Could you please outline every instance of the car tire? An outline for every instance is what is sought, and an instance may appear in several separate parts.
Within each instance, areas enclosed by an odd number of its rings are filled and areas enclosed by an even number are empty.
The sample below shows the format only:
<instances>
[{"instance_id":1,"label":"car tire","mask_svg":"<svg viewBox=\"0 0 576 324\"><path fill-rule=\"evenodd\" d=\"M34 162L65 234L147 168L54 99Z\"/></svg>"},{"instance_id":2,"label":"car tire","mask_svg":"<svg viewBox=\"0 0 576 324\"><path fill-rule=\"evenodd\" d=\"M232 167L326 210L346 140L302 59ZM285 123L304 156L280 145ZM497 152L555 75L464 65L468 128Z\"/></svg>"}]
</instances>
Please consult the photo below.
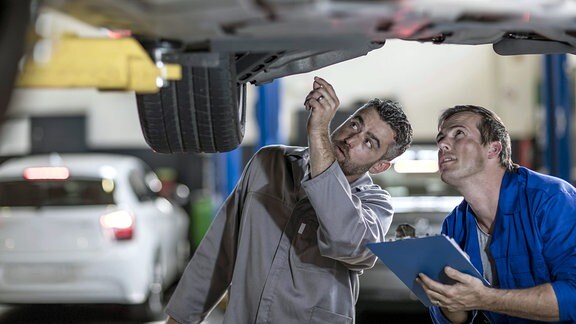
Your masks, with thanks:
<instances>
[{"instance_id":1,"label":"car tire","mask_svg":"<svg viewBox=\"0 0 576 324\"><path fill-rule=\"evenodd\" d=\"M6 112L8 107L18 71L18 63L24 53L26 38L26 32L29 26L29 22L31 18L31 11L30 0L6 0L1 2L0 7L0 48L3 48L0 52L0 62L4 62L0 66L0 124L4 121Z\"/></svg>"},{"instance_id":2,"label":"car tire","mask_svg":"<svg viewBox=\"0 0 576 324\"><path fill-rule=\"evenodd\" d=\"M137 104L142 131L147 144L155 151L161 153L205 153L226 152L235 149L242 141L244 134L246 98L246 84L236 82L235 62L232 55L209 53L193 53L178 62L182 67L182 79L177 81L171 81L156 94L136 94Z\"/></svg>"}]
</instances>

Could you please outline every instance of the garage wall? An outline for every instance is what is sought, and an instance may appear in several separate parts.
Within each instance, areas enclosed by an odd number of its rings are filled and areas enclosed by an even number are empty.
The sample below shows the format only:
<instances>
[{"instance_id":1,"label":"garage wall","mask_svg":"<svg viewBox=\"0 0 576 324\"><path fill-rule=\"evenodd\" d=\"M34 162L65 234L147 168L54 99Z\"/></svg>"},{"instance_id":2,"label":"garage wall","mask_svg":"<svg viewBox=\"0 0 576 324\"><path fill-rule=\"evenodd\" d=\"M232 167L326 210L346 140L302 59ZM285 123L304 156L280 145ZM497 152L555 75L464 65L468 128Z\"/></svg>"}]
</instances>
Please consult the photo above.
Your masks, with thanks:
<instances>
[{"instance_id":1,"label":"garage wall","mask_svg":"<svg viewBox=\"0 0 576 324\"><path fill-rule=\"evenodd\" d=\"M60 116L64 117L81 115L86 117L86 135L87 147L94 150L128 148L134 148L149 149L141 132L134 92L100 91L93 89L39 89L21 88L14 91L8 114L8 119L0 128L0 156L18 155L30 153L31 132L30 125L30 118L46 116ZM246 143L252 143L257 137L255 115L249 111L247 122L253 126L248 129L245 137ZM255 87L249 87L247 98L250 107L254 106L255 96Z\"/></svg>"},{"instance_id":2,"label":"garage wall","mask_svg":"<svg viewBox=\"0 0 576 324\"><path fill-rule=\"evenodd\" d=\"M282 99L284 119L292 122L293 110L303 108L303 99L311 89L313 76L317 75L326 79L335 87L343 107L348 107L358 101L365 101L373 97L394 98L402 104L413 125L416 141L429 141L436 136L436 121L441 110L457 104L476 104L495 110L509 127L513 137L528 137L535 131L536 99L536 92L539 80L540 56L502 57L494 54L491 46L451 46L414 43L399 41L389 41L381 49L371 52L366 56L309 73L284 78L282 84L285 91ZM284 131L290 134L290 124L286 123Z\"/></svg>"},{"instance_id":3,"label":"garage wall","mask_svg":"<svg viewBox=\"0 0 576 324\"><path fill-rule=\"evenodd\" d=\"M6 143L15 139L22 143L31 141L30 135L34 133L29 127L21 126L28 124L30 118L54 117L85 116L86 124L85 137L88 148L114 148L123 147L142 148L147 147L141 132L133 94L122 92L100 92L94 89L15 89L8 114L9 118L3 127L0 142L0 156L28 154L31 148L27 145L17 146ZM78 136L76 133L69 136Z\"/></svg>"}]
</instances>

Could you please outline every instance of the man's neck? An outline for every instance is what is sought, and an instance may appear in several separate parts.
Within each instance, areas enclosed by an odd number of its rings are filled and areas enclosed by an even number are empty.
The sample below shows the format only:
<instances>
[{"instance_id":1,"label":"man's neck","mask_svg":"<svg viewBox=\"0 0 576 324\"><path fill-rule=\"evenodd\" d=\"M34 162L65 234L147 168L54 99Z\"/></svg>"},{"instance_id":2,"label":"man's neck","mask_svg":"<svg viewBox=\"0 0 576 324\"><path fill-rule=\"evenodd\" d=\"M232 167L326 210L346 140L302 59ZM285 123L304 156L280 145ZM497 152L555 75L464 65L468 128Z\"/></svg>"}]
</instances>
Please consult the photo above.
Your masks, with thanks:
<instances>
[{"instance_id":1,"label":"man's neck","mask_svg":"<svg viewBox=\"0 0 576 324\"><path fill-rule=\"evenodd\" d=\"M491 233L496 216L498 207L501 183L506 170L502 168L496 168L498 169L488 170L474 179L471 179L461 186L457 188L474 212L479 226L487 233Z\"/></svg>"}]
</instances>

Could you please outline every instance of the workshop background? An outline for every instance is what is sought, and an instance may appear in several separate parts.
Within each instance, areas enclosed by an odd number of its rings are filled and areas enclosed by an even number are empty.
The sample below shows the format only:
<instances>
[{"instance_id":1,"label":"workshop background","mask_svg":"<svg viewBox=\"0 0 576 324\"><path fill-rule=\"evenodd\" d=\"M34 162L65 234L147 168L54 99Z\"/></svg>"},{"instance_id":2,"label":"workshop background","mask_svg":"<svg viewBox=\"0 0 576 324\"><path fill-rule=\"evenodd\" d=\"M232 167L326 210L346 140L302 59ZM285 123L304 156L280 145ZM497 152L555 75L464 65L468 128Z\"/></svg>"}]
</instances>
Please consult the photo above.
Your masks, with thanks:
<instances>
[{"instance_id":1,"label":"workshop background","mask_svg":"<svg viewBox=\"0 0 576 324\"><path fill-rule=\"evenodd\" d=\"M307 114L303 106L304 98L311 89L313 76L320 76L332 84L341 100L340 120L360 104L374 97L391 98L400 102L413 125L415 146L434 145L437 118L443 109L459 104L476 104L495 110L508 127L513 143L513 159L519 164L575 182L574 152L573 148L575 119L573 102L575 67L574 57L565 55L525 55L505 57L496 55L490 46L440 46L390 40L383 51L376 50L362 57L308 73L286 77L263 86L248 88L248 109L244 141L240 147L228 153L206 154L161 154L153 152L144 140L139 122L134 93L117 91L101 91L89 88L73 89L43 89L15 88L6 119L0 129L0 162L16 157L44 153L112 152L141 157L160 177L165 184L182 183L190 188L191 196L186 208L190 218L190 240L193 248L197 245L219 205L232 189L249 157L260 147L271 144L306 145L305 129ZM75 21L64 20L59 23L89 34L90 28ZM565 90L560 93L552 92L548 86L553 83Z\"/></svg>"}]
</instances>

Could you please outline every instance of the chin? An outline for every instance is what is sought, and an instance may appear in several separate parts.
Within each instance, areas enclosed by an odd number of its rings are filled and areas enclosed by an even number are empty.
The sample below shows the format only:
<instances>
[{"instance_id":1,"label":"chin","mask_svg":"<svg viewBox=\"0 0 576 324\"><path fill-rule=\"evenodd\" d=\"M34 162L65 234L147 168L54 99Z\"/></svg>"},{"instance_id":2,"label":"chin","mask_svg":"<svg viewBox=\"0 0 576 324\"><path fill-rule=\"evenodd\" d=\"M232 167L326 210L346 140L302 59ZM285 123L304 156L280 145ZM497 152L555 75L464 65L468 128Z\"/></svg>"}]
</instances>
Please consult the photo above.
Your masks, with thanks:
<instances>
[{"instance_id":1,"label":"chin","mask_svg":"<svg viewBox=\"0 0 576 324\"><path fill-rule=\"evenodd\" d=\"M440 171L440 177L443 182L448 183L449 183L449 178L448 174L444 171Z\"/></svg>"}]
</instances>

